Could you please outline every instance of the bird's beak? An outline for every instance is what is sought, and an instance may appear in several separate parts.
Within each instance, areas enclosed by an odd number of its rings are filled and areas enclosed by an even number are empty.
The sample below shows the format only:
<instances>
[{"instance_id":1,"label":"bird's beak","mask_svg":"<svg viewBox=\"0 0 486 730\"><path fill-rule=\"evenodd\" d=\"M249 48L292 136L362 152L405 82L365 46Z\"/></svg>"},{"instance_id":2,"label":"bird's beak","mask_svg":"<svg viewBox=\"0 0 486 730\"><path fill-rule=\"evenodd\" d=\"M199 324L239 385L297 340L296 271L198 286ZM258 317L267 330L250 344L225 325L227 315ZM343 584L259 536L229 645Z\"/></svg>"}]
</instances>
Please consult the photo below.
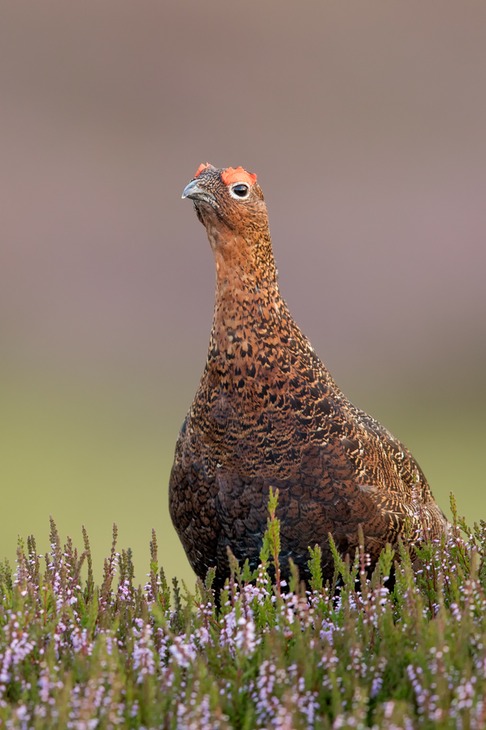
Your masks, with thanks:
<instances>
[{"instance_id":1,"label":"bird's beak","mask_svg":"<svg viewBox=\"0 0 486 730\"><path fill-rule=\"evenodd\" d=\"M182 199L188 198L190 199L203 201L212 205L216 204L213 196L208 190L203 187L198 179L195 179L187 184L182 193Z\"/></svg>"},{"instance_id":2,"label":"bird's beak","mask_svg":"<svg viewBox=\"0 0 486 730\"><path fill-rule=\"evenodd\" d=\"M200 185L198 180L194 179L186 185L182 193L182 199L188 198L192 199L196 199L206 192L204 190Z\"/></svg>"}]
</instances>

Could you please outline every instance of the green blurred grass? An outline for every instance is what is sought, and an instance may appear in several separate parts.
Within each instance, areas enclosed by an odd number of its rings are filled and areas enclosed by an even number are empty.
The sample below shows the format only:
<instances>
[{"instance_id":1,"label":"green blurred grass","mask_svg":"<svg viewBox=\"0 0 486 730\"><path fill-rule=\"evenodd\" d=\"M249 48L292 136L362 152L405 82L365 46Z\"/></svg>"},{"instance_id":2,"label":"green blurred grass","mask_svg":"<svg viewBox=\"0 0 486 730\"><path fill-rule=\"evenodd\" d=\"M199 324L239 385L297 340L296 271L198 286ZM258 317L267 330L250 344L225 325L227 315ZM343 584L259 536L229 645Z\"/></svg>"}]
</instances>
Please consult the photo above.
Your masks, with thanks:
<instances>
[{"instance_id":1,"label":"green blurred grass","mask_svg":"<svg viewBox=\"0 0 486 730\"><path fill-rule=\"evenodd\" d=\"M0 533L0 557L14 558L18 537L34 533L41 551L46 549L50 514L55 518L62 537L70 534L79 544L82 524L86 526L91 541L98 577L101 573L103 557L109 553L113 522L119 527L119 547L132 547L138 580L142 583L149 561L149 543L152 527L157 531L161 561L169 576L177 576L193 584L193 575L172 526L168 512L167 487L175 441L184 413L179 415L164 413L164 407L141 388L137 395L128 389L96 384L54 384L43 381L32 383L21 379L9 378L2 389L0 484L2 497L2 529Z\"/></svg>"},{"instance_id":2,"label":"green blurred grass","mask_svg":"<svg viewBox=\"0 0 486 730\"><path fill-rule=\"evenodd\" d=\"M0 424L0 480L2 515L0 538L0 558L14 559L18 537L34 533L41 551L47 548L49 514L55 518L62 538L70 534L78 545L81 541L81 526L85 524L91 539L97 576L101 576L102 560L109 552L113 522L119 527L119 546L133 548L137 580L143 582L148 563L151 529L155 528L158 536L160 560L169 578L176 576L192 585L195 580L168 515L167 488L175 441L190 395L183 406L180 401L167 402L167 392L177 392L174 383L115 385L108 382L63 382L40 378L36 381L21 374L3 376L0 391L2 410ZM435 404L415 392L412 398L405 394L393 399L369 395L356 401L380 420L410 447L426 473L438 501L447 513L450 491L455 493L460 511L470 523L486 515L486 494L483 488L483 414L480 404L471 399L455 410L443 399Z\"/></svg>"}]
</instances>

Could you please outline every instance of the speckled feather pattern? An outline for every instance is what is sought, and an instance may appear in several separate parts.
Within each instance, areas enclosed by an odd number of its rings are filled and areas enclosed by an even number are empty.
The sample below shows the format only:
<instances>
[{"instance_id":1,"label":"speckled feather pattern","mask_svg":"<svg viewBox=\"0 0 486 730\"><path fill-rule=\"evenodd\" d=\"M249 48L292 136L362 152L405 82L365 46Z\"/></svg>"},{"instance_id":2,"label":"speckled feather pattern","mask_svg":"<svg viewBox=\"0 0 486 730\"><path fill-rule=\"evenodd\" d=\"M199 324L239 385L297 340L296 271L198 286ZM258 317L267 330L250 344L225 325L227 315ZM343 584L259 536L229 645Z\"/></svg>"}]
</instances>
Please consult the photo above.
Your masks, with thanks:
<instances>
[{"instance_id":1,"label":"speckled feather pattern","mask_svg":"<svg viewBox=\"0 0 486 730\"><path fill-rule=\"evenodd\" d=\"M186 189L207 232L216 263L217 282L215 308L206 366L191 407L179 434L170 481L169 497L171 517L196 575L204 578L210 567L216 567L218 588L228 574L228 546L240 561L247 559L256 567L266 524L269 486L279 489L278 515L281 521L282 563L284 574L290 557L296 563L303 578L307 577L308 546L322 546L324 577L332 577L333 567L327 535L332 534L341 553L354 555L361 525L372 566L387 542L394 545L401 534L414 541L442 534L449 525L433 497L424 475L409 450L380 424L347 400L293 319L279 291L265 205L259 183L243 178L249 193L242 201L233 196L224 171L207 164Z\"/></svg>"}]
</instances>

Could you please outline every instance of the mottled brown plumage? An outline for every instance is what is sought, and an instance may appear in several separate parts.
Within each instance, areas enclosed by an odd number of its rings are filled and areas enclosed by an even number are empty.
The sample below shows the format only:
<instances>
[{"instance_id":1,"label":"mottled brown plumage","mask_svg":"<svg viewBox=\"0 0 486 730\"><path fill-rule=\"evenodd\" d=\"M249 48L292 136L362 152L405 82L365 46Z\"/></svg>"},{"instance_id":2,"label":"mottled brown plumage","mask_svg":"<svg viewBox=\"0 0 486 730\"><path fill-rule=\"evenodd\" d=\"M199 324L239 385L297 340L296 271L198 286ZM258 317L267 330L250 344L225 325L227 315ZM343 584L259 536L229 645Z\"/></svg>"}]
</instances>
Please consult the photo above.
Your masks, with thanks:
<instances>
[{"instance_id":1,"label":"mottled brown plumage","mask_svg":"<svg viewBox=\"0 0 486 730\"><path fill-rule=\"evenodd\" d=\"M206 366L198 389L179 436L170 481L170 513L195 574L203 578L210 567L217 567L217 586L221 587L228 572L227 547L242 561L247 558L255 568L266 524L269 486L279 489L278 515L281 520L282 561L284 572L291 557L299 568L302 577L307 578L308 547L317 543L322 547L324 576L331 577L333 568L327 535L331 532L341 553L354 555L361 525L372 565L387 542L393 545L405 530L413 541L442 534L448 523L433 497L424 475L408 449L375 420L352 404L341 392L292 317L279 291L264 198L255 176L239 168L218 169L202 164L182 195L193 200L197 216L206 228L216 264L217 277L215 310Z\"/></svg>"}]
</instances>

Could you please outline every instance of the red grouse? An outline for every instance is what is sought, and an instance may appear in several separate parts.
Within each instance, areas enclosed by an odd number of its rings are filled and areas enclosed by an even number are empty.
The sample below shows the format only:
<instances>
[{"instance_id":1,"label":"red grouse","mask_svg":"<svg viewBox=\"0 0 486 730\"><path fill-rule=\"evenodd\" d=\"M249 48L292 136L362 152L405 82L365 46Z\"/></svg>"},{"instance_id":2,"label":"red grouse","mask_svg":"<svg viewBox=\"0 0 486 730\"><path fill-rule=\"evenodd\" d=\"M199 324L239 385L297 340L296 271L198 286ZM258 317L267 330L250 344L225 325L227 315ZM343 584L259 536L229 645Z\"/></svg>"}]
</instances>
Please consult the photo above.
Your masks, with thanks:
<instances>
[{"instance_id":1,"label":"red grouse","mask_svg":"<svg viewBox=\"0 0 486 730\"><path fill-rule=\"evenodd\" d=\"M398 536L408 534L413 542L442 535L449 524L435 501L425 477L409 450L377 421L353 405L342 393L292 317L279 290L264 197L255 175L240 168L217 169L209 164L202 164L181 195L193 200L197 216L206 229L216 264L216 300L206 366L193 402L179 434L170 481L170 514L195 573L203 579L209 568L216 567L216 588L221 587L228 574L228 546L241 563L248 557L251 568L256 567L266 525L269 487L279 489L278 515L281 521L282 566L285 573L290 558L297 564L302 578L308 578L308 546L321 545L324 577L331 577L334 569L327 536L331 533L341 553L354 555L361 526L372 566L386 543L396 544Z\"/></svg>"}]
</instances>

